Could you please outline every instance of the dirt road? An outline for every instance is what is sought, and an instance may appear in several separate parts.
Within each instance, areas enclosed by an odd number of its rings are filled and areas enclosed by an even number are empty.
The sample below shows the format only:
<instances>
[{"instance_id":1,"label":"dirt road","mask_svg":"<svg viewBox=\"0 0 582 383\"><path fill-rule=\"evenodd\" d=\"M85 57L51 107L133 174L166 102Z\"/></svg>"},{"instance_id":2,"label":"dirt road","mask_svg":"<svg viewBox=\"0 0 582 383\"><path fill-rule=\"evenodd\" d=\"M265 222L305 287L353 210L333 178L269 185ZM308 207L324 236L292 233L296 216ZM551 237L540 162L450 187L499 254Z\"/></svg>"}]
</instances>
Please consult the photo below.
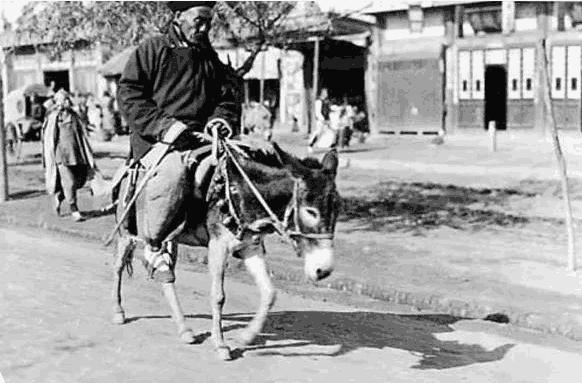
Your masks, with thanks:
<instances>
[{"instance_id":1,"label":"dirt road","mask_svg":"<svg viewBox=\"0 0 582 383\"><path fill-rule=\"evenodd\" d=\"M578 382L582 351L582 345L561 338L545 336L478 321L464 321L450 316L413 314L410 308L369 302L356 307L333 303L339 299L351 300L348 296L334 296L325 302L282 293L257 345L235 351L237 359L231 362L218 361L212 351L207 332L210 328L207 275L178 267L178 286L188 317L188 323L200 337L201 343L187 346L179 343L158 286L145 280L142 270L136 267L136 276L126 283L125 304L129 322L122 326L110 325L110 254L96 244L69 238L56 238L43 232L24 233L11 229L0 229L0 371L7 383L38 382L278 382ZM254 287L234 280L227 283L226 321L227 337L233 343L240 328L248 321L257 299ZM319 297L326 295L320 290L313 293Z\"/></svg>"}]
</instances>

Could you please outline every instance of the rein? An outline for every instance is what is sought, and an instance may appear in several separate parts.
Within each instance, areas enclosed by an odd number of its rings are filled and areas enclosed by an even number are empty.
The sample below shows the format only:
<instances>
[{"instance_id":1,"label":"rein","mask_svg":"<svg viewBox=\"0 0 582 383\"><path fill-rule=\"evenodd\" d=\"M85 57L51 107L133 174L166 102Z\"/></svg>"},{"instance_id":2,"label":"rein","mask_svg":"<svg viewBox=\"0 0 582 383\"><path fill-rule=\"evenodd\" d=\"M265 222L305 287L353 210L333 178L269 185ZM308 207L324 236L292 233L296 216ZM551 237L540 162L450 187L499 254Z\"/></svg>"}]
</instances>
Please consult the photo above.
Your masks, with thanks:
<instances>
[{"instance_id":1,"label":"rein","mask_svg":"<svg viewBox=\"0 0 582 383\"><path fill-rule=\"evenodd\" d=\"M277 217L247 174L242 167L234 155L231 150L232 143L227 139L221 139L225 153L235 166L271 220L276 232L287 242L294 244L293 237L301 237L311 239L332 239L335 237L330 233L303 233L300 229L298 223L298 200L299 180L295 178L292 198L286 209L283 222ZM293 215L294 228L289 230L289 218ZM228 196L230 210L234 209L231 200ZM240 225L240 219L233 213L236 222ZM227 184L227 189L229 193L229 187Z\"/></svg>"}]
</instances>

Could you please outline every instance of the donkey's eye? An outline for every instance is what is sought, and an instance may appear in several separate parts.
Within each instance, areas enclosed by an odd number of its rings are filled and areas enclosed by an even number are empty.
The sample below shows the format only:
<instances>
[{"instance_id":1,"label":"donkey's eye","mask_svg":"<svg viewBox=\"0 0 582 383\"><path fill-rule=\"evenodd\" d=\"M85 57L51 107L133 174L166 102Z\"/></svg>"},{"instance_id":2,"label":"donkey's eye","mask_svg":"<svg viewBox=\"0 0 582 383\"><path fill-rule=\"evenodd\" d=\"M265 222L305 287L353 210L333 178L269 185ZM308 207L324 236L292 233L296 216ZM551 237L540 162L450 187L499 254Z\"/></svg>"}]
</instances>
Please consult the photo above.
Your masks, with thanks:
<instances>
[{"instance_id":1,"label":"donkey's eye","mask_svg":"<svg viewBox=\"0 0 582 383\"><path fill-rule=\"evenodd\" d=\"M319 223L320 219L320 213L318 209L310 207L303 207L301 208L300 209L300 214L302 222L307 226L315 226Z\"/></svg>"}]
</instances>

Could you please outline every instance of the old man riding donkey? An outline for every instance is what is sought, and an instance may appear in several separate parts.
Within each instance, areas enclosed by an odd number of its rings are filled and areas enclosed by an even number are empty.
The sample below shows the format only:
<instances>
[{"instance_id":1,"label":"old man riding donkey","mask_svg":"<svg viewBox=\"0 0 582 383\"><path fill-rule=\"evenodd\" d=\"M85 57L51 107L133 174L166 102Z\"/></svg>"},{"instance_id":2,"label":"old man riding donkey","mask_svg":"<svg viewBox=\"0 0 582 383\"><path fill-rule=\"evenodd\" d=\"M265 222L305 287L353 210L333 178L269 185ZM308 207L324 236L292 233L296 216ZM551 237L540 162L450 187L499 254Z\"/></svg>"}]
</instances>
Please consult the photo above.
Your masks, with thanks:
<instances>
[{"instance_id":1,"label":"old man riding donkey","mask_svg":"<svg viewBox=\"0 0 582 383\"><path fill-rule=\"evenodd\" d=\"M313 159L299 160L274 145L270 151L255 150L246 143L233 138L233 127L240 126L240 88L232 69L220 62L208 39L213 2L168 2L175 14L174 21L167 35L151 38L138 47L129 59L119 84L120 107L131 128L131 157L120 179L118 214L118 241L114 274L115 322L123 323L125 318L121 303L122 270L130 267L136 242L144 242L143 261L151 277L161 283L182 340L188 343L196 341L192 331L184 325L184 316L174 289L177 243L208 247L208 262L211 278L212 338L221 359L230 359L230 351L223 339L221 317L225 299L223 285L226 264L229 254L242 259L260 288L261 300L259 310L242 335L244 343L251 343L260 331L276 295L265 264L264 235L277 232L295 246L297 254L305 258L305 273L310 280L324 279L333 269L333 252L332 243L339 201L335 185L337 158L335 151L327 154L321 163Z\"/></svg>"}]
</instances>

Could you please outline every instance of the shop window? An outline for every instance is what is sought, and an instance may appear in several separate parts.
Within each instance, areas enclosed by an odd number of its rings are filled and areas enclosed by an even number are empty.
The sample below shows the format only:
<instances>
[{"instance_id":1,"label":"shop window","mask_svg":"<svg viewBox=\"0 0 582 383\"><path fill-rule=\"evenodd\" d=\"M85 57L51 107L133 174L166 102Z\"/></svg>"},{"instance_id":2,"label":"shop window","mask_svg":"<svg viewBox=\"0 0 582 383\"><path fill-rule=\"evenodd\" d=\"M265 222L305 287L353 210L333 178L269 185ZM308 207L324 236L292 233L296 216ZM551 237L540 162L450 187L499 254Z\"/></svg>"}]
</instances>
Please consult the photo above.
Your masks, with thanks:
<instances>
[{"instance_id":1,"label":"shop window","mask_svg":"<svg viewBox=\"0 0 582 383\"><path fill-rule=\"evenodd\" d=\"M459 73L459 89L458 96L460 100L467 99L471 99L471 51L459 51L459 59L458 63Z\"/></svg>"},{"instance_id":2,"label":"shop window","mask_svg":"<svg viewBox=\"0 0 582 383\"><path fill-rule=\"evenodd\" d=\"M472 90L471 98L477 100L484 99L484 88L483 90L485 68L484 65L484 51L480 50L476 50L471 52L471 75L473 82L474 86Z\"/></svg>"},{"instance_id":3,"label":"shop window","mask_svg":"<svg viewBox=\"0 0 582 383\"><path fill-rule=\"evenodd\" d=\"M521 49L514 48L508 50L508 57L507 55L508 65L507 67L508 71L508 99L518 99L522 98L521 85L520 81L521 77L521 64Z\"/></svg>"},{"instance_id":4,"label":"shop window","mask_svg":"<svg viewBox=\"0 0 582 383\"><path fill-rule=\"evenodd\" d=\"M424 20L423 15L423 11L420 5L411 5L409 8L408 13L410 29L411 33L422 33Z\"/></svg>"},{"instance_id":5,"label":"shop window","mask_svg":"<svg viewBox=\"0 0 582 383\"><path fill-rule=\"evenodd\" d=\"M552 99L562 99L566 97L566 90L564 85L564 81L567 77L566 76L566 65L567 61L566 54L566 46L553 46L551 52L552 53L551 60L551 67L550 69L552 81Z\"/></svg>"},{"instance_id":6,"label":"shop window","mask_svg":"<svg viewBox=\"0 0 582 383\"><path fill-rule=\"evenodd\" d=\"M578 85L582 69L581 64L581 46L567 46L567 77L564 81L564 85L568 88L567 91L567 97L570 99L580 99L581 94L580 94Z\"/></svg>"},{"instance_id":7,"label":"shop window","mask_svg":"<svg viewBox=\"0 0 582 383\"><path fill-rule=\"evenodd\" d=\"M502 12L501 5L494 5L492 6L485 6L467 7L465 10L465 19L468 20L475 34L500 33L502 30Z\"/></svg>"},{"instance_id":8,"label":"shop window","mask_svg":"<svg viewBox=\"0 0 582 383\"><path fill-rule=\"evenodd\" d=\"M522 49L522 79L524 85L522 91L522 98L527 99L532 99L534 96L534 87L533 79L535 75L535 48L530 47Z\"/></svg>"}]
</instances>

